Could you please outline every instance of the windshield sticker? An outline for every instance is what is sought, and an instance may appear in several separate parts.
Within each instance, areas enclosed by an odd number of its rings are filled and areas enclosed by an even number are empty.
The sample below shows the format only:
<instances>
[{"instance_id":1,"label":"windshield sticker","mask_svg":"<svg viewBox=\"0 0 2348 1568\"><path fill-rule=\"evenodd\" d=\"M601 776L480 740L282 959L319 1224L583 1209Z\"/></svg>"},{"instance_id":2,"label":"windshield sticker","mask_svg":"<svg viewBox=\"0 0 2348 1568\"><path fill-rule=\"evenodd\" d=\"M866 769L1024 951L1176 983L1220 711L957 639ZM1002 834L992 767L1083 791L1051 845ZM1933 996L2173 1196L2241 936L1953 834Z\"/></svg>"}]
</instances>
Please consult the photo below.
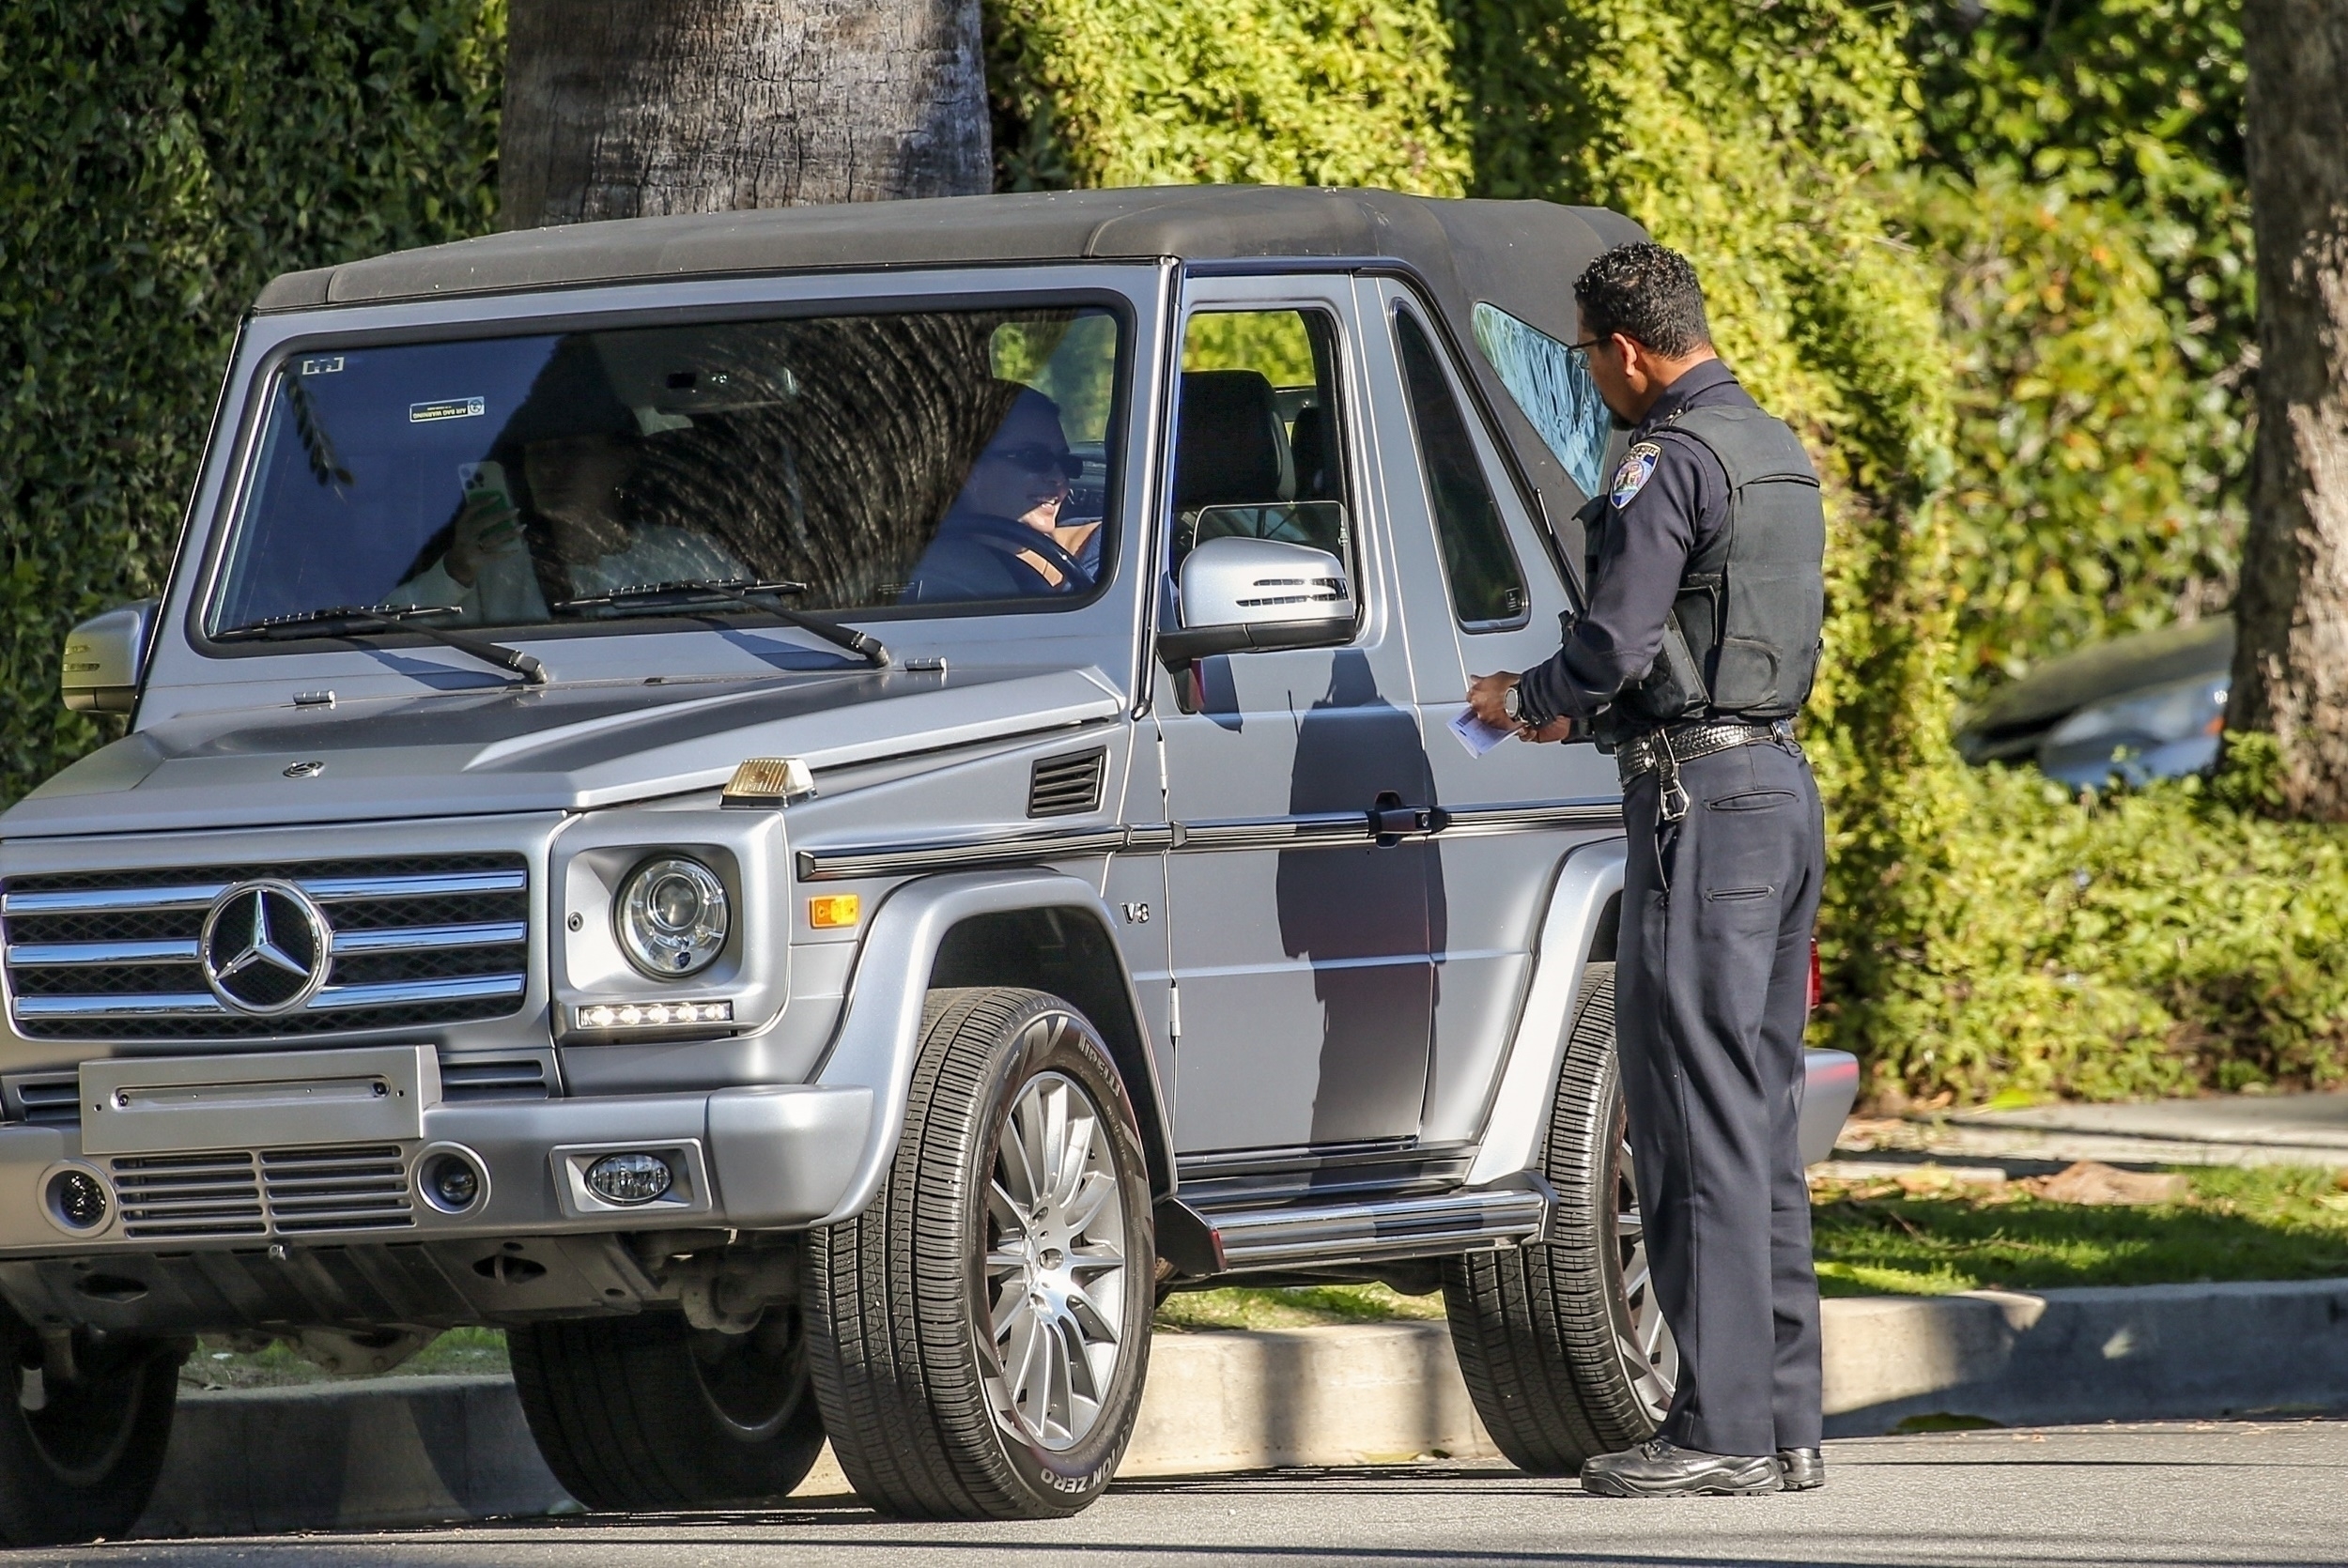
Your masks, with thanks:
<instances>
[{"instance_id":1,"label":"windshield sticker","mask_svg":"<svg viewBox=\"0 0 2348 1568\"><path fill-rule=\"evenodd\" d=\"M410 423L422 423L486 415L486 399L483 395L409 404L409 417Z\"/></svg>"},{"instance_id":2,"label":"windshield sticker","mask_svg":"<svg viewBox=\"0 0 2348 1568\"><path fill-rule=\"evenodd\" d=\"M327 357L310 358L300 361L300 375L303 377L340 373L346 368L344 356L336 355Z\"/></svg>"}]
</instances>

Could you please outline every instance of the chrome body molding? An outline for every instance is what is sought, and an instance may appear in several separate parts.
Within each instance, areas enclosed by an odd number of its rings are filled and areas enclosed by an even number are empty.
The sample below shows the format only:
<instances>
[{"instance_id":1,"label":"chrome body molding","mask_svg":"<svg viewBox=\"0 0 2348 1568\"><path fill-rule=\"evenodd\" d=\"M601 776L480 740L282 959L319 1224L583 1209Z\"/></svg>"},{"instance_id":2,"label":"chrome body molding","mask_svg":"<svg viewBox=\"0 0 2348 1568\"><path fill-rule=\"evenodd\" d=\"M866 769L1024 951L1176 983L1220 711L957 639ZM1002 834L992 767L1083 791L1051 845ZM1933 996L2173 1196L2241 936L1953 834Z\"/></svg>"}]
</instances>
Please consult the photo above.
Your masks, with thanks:
<instances>
[{"instance_id":1,"label":"chrome body molding","mask_svg":"<svg viewBox=\"0 0 2348 1568\"><path fill-rule=\"evenodd\" d=\"M1095 854L1172 852L1191 853L1358 844L1367 840L1488 836L1537 832L1619 829L1623 820L1619 801L1596 799L1466 808L1419 807L1415 824L1400 833L1373 822L1368 812L1299 814L1267 818L1000 833L922 842L800 849L796 855L800 881L829 881L1029 864Z\"/></svg>"}]
</instances>

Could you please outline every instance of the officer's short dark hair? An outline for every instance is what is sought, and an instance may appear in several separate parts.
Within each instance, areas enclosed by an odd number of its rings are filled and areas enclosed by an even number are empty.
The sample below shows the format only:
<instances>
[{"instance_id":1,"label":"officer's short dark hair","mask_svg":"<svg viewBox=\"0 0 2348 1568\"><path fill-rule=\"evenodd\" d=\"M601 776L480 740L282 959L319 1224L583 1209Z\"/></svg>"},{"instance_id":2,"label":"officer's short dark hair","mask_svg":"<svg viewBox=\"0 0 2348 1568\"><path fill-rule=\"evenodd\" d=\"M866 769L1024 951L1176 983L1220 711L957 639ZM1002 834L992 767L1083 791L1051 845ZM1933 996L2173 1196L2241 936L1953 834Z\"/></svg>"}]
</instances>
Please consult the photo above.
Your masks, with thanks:
<instances>
[{"instance_id":1,"label":"officer's short dark hair","mask_svg":"<svg viewBox=\"0 0 2348 1568\"><path fill-rule=\"evenodd\" d=\"M1584 334L1603 339L1618 332L1668 358L1678 358L1711 345L1703 293L1692 266L1683 254L1651 241L1614 246L1596 258L1574 284L1574 296L1583 312Z\"/></svg>"}]
</instances>

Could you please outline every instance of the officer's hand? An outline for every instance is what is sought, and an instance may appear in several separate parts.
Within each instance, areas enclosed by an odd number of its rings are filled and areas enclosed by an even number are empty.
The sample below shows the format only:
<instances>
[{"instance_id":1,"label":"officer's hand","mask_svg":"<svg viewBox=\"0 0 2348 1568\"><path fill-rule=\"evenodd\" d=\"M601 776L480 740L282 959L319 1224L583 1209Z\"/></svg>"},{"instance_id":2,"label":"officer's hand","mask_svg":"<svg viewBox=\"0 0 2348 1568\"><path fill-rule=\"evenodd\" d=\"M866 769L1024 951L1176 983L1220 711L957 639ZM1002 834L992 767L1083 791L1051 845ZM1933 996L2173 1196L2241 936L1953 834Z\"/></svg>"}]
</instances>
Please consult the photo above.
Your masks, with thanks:
<instances>
[{"instance_id":1,"label":"officer's hand","mask_svg":"<svg viewBox=\"0 0 2348 1568\"><path fill-rule=\"evenodd\" d=\"M1502 671L1474 679L1467 693L1467 704L1476 717L1486 723L1500 728L1513 728L1503 705L1503 695L1518 679L1516 672Z\"/></svg>"},{"instance_id":2,"label":"officer's hand","mask_svg":"<svg viewBox=\"0 0 2348 1568\"><path fill-rule=\"evenodd\" d=\"M1571 716L1558 716L1537 729L1520 729L1519 739L1532 743L1560 743L1575 738L1576 722Z\"/></svg>"}]
</instances>

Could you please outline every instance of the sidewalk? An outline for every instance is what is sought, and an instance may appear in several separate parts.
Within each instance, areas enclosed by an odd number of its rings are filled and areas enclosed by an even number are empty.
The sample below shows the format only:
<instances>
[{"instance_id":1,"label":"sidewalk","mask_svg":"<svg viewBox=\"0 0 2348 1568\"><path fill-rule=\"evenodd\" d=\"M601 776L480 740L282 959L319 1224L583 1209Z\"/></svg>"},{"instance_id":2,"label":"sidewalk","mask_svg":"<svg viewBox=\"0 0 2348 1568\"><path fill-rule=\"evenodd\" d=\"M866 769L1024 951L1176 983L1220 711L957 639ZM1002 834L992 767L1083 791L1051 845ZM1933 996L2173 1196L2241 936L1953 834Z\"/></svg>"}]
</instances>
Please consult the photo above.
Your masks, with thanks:
<instances>
[{"instance_id":1,"label":"sidewalk","mask_svg":"<svg viewBox=\"0 0 2348 1568\"><path fill-rule=\"evenodd\" d=\"M1931 1161L1950 1165L2001 1166L2012 1176L2047 1174L2075 1161L2091 1161L2121 1167L2289 1164L2348 1168L2348 1092L2295 1095L2241 1095L2123 1104L2050 1104L2003 1112L1974 1111L1915 1118L1852 1118L1837 1141L1833 1161L1911 1164Z\"/></svg>"}]
</instances>

